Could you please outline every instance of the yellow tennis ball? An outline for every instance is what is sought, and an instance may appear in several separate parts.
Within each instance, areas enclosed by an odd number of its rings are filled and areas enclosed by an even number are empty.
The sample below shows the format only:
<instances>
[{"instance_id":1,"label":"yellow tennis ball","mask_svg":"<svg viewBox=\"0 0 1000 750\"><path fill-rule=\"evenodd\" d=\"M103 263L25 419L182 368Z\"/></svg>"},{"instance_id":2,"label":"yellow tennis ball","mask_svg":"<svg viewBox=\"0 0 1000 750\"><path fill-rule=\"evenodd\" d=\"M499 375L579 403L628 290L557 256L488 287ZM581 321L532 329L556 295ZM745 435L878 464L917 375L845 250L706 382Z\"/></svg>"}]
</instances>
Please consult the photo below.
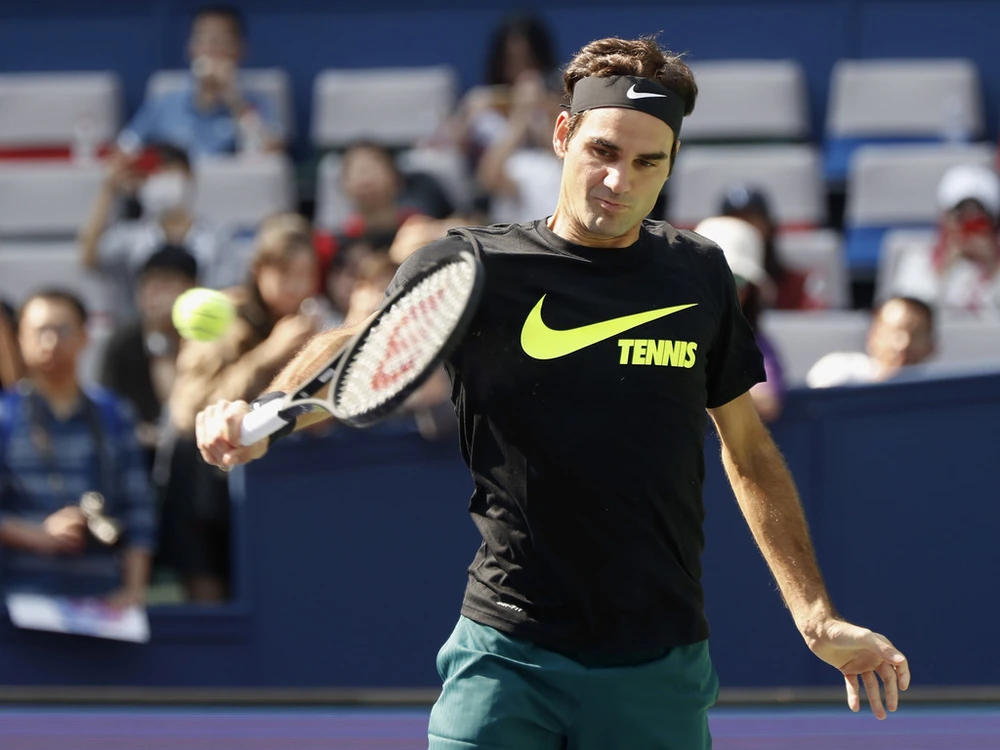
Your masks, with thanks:
<instances>
[{"instance_id":1,"label":"yellow tennis ball","mask_svg":"<svg viewBox=\"0 0 1000 750\"><path fill-rule=\"evenodd\" d=\"M231 324L235 314L234 306L226 295L218 291L205 288L192 288L181 294L176 300L172 309L172 322L181 336L186 339L205 342L215 340L222 336Z\"/></svg>"}]
</instances>

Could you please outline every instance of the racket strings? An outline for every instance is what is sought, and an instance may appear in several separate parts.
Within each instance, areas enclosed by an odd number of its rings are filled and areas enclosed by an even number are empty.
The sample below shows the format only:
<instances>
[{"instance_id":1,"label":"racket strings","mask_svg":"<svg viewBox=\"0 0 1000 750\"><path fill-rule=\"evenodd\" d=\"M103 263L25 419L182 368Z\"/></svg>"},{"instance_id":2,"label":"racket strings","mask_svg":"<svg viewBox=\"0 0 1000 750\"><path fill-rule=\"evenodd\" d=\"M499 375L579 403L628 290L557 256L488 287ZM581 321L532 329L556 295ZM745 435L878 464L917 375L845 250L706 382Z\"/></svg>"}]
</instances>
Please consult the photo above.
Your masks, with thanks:
<instances>
[{"instance_id":1,"label":"racket strings","mask_svg":"<svg viewBox=\"0 0 1000 750\"><path fill-rule=\"evenodd\" d=\"M358 415L377 407L392 398L428 369L459 323L473 289L476 270L468 263L449 263L420 281L381 316L347 366L340 391L336 396L338 408L343 415Z\"/></svg>"}]
</instances>

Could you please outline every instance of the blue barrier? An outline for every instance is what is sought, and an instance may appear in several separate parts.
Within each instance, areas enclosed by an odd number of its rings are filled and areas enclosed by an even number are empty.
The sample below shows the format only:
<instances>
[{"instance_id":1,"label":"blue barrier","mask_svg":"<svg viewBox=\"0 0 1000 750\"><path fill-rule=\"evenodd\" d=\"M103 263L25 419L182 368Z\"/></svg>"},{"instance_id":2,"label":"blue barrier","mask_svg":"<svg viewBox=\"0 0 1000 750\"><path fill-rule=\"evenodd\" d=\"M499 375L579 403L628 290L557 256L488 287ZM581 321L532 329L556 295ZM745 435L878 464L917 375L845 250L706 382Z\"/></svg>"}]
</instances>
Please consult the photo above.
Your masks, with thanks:
<instances>
[{"instance_id":1,"label":"blue barrier","mask_svg":"<svg viewBox=\"0 0 1000 750\"><path fill-rule=\"evenodd\" d=\"M280 444L268 458L235 477L235 505L238 600L232 606L156 608L151 613L153 642L142 646L19 631L0 619L0 683L11 685L69 685L435 687L434 655L456 620L468 565L479 542L466 510L471 484L455 444L423 442L405 423L362 433L335 432L326 438L295 438ZM993 584L1000 570L996 465L1000 419L1000 373L790 394L784 416L773 431L798 482L829 588L843 616L888 634L911 658L918 685L1000 684L1000 643L993 632L1000 615ZM792 624L722 474L716 437L707 437L705 584L714 658L724 686L834 685L839 677L807 652Z\"/></svg>"}]
</instances>

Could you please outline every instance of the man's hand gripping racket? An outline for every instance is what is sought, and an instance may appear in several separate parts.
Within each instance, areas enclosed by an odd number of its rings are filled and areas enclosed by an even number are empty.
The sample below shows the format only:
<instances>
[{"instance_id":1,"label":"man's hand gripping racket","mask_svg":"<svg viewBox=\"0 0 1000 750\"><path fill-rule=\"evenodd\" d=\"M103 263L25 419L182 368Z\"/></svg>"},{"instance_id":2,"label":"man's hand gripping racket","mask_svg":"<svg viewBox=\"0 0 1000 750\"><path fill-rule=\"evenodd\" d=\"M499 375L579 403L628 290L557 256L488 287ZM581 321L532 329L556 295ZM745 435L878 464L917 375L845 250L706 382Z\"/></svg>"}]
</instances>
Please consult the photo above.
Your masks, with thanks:
<instances>
[{"instance_id":1,"label":"man's hand gripping racket","mask_svg":"<svg viewBox=\"0 0 1000 750\"><path fill-rule=\"evenodd\" d=\"M456 347L475 314L482 291L484 271L482 265L471 252L464 251L436 261L418 272L382 306L354 337L295 392L263 402L242 417L238 445L253 446L286 427L304 412L322 408L340 422L357 427L370 426L390 415L413 393ZM210 414L213 408L229 409L220 418L231 418L247 405L238 402L211 408L199 415L198 440L202 455L211 463L227 467L242 460L226 460L224 446L220 449L216 427L220 416ZM251 454L242 449L235 451L249 461L265 452L263 445ZM328 390L322 399L315 396L328 384Z\"/></svg>"}]
</instances>

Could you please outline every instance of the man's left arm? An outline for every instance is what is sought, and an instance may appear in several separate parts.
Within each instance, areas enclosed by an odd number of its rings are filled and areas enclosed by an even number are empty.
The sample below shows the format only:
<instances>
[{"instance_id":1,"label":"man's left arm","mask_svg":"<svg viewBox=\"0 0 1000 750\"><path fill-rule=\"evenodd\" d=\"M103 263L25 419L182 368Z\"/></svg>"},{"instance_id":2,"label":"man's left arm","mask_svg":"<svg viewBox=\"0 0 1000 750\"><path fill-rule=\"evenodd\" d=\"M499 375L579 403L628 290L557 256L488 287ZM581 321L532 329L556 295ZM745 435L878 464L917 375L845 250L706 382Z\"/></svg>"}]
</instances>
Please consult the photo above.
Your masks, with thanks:
<instances>
[{"instance_id":1,"label":"man's left arm","mask_svg":"<svg viewBox=\"0 0 1000 750\"><path fill-rule=\"evenodd\" d=\"M845 675L849 706L854 712L860 709L859 676L863 682L874 714L881 719L886 716L880 696L877 674L884 684L886 704L890 712L897 710L899 689L906 690L911 679L906 658L884 636L844 621L835 612L819 569L803 510L794 483L781 454L760 419L749 394L745 394L710 411L721 439L723 464L741 510L766 561L799 630L810 649L816 656L840 670Z\"/></svg>"}]
</instances>

